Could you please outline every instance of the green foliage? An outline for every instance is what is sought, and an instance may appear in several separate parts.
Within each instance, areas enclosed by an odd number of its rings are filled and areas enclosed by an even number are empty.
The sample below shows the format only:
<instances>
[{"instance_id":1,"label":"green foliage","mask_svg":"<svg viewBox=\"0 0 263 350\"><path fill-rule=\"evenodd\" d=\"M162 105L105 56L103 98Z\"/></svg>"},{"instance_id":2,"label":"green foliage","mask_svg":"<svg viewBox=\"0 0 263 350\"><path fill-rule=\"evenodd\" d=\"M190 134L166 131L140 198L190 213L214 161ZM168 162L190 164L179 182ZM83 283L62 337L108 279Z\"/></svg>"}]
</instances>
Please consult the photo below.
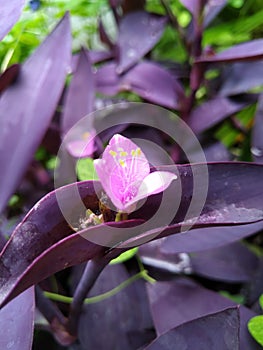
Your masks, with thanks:
<instances>
[{"instance_id":1,"label":"green foliage","mask_svg":"<svg viewBox=\"0 0 263 350\"><path fill-rule=\"evenodd\" d=\"M84 159L80 159L77 161L76 168L77 176L80 181L91 180L98 180L98 177L96 171L94 167L93 160L92 158L82 158Z\"/></svg>"},{"instance_id":2,"label":"green foliage","mask_svg":"<svg viewBox=\"0 0 263 350\"><path fill-rule=\"evenodd\" d=\"M111 265L122 263L130 259L137 253L138 249L136 246L135 248L133 248L123 253L119 256L116 258L111 260L110 264L113 264Z\"/></svg>"},{"instance_id":3,"label":"green foliage","mask_svg":"<svg viewBox=\"0 0 263 350\"><path fill-rule=\"evenodd\" d=\"M263 315L258 315L260 316L256 316L250 319L248 323L248 329L253 338L261 345L263 346ZM259 299L259 303L262 309L263 309L263 294L262 294Z\"/></svg>"}]
</instances>

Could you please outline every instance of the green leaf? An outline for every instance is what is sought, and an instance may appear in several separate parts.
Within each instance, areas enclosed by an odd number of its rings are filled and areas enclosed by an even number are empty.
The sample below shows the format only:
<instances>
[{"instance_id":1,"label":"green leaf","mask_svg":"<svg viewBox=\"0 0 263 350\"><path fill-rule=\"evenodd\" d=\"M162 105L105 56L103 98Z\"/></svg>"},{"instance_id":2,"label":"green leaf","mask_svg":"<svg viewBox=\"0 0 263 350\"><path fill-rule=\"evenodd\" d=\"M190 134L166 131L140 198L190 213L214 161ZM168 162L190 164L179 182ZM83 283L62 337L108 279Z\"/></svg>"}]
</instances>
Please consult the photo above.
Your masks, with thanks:
<instances>
[{"instance_id":1,"label":"green leaf","mask_svg":"<svg viewBox=\"0 0 263 350\"><path fill-rule=\"evenodd\" d=\"M98 176L94 167L94 163L93 165L94 160L91 158L81 158L83 159L79 159L76 165L76 170L78 178L80 181L91 180L98 180Z\"/></svg>"},{"instance_id":2,"label":"green leaf","mask_svg":"<svg viewBox=\"0 0 263 350\"><path fill-rule=\"evenodd\" d=\"M116 264L123 263L123 262L128 260L130 259L137 253L138 249L136 246L135 248L133 248L123 253L119 256L116 258L111 260L110 264Z\"/></svg>"},{"instance_id":3,"label":"green leaf","mask_svg":"<svg viewBox=\"0 0 263 350\"><path fill-rule=\"evenodd\" d=\"M253 338L261 345L263 346L263 317L262 315L260 316L256 316L250 319L250 320L248 323L248 329Z\"/></svg>"},{"instance_id":4,"label":"green leaf","mask_svg":"<svg viewBox=\"0 0 263 350\"><path fill-rule=\"evenodd\" d=\"M262 310L263 310L263 294L262 294L259 299L259 303Z\"/></svg>"}]
</instances>

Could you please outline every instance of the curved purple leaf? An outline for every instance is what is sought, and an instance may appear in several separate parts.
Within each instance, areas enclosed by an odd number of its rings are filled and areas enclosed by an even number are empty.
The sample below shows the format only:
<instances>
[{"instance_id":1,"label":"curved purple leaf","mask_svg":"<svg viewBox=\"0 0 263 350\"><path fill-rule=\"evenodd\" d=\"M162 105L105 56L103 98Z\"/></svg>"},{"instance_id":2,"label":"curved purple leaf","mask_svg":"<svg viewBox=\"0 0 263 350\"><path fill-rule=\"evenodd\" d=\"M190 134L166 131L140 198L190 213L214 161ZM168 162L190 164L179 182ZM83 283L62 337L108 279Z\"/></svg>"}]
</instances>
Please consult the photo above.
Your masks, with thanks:
<instances>
[{"instance_id":1,"label":"curved purple leaf","mask_svg":"<svg viewBox=\"0 0 263 350\"><path fill-rule=\"evenodd\" d=\"M226 246L196 253L191 255L191 266L195 274L211 279L227 281L234 283L251 281L255 275L259 265L259 259L244 245L238 242Z\"/></svg>"},{"instance_id":2,"label":"curved purple leaf","mask_svg":"<svg viewBox=\"0 0 263 350\"><path fill-rule=\"evenodd\" d=\"M226 5L227 4L227 0L211 0L207 2L207 3L204 10L204 27L207 27L213 20L221 11Z\"/></svg>"},{"instance_id":3,"label":"curved purple leaf","mask_svg":"<svg viewBox=\"0 0 263 350\"><path fill-rule=\"evenodd\" d=\"M139 61L144 55L150 51L159 40L164 30L167 21L166 17L161 16L142 11L130 12L121 20L119 28L119 36L117 44L119 53L119 62L117 68L118 75L122 73Z\"/></svg>"},{"instance_id":4,"label":"curved purple leaf","mask_svg":"<svg viewBox=\"0 0 263 350\"><path fill-rule=\"evenodd\" d=\"M94 107L94 97L95 93L94 88L94 77L90 61L88 55L83 48L78 57L78 62L66 95L63 113L62 116L62 130L63 136L80 120L87 115L93 111Z\"/></svg>"},{"instance_id":5,"label":"curved purple leaf","mask_svg":"<svg viewBox=\"0 0 263 350\"><path fill-rule=\"evenodd\" d=\"M6 69L0 76L0 94L11 84L14 82L18 75L20 70L20 65L18 64L13 64L13 65Z\"/></svg>"},{"instance_id":6,"label":"curved purple leaf","mask_svg":"<svg viewBox=\"0 0 263 350\"><path fill-rule=\"evenodd\" d=\"M256 39L248 42L239 44L231 47L221 52L214 55L206 55L202 56L196 60L196 63L220 62L243 61L254 60L263 58L263 39Z\"/></svg>"},{"instance_id":7,"label":"curved purple leaf","mask_svg":"<svg viewBox=\"0 0 263 350\"><path fill-rule=\"evenodd\" d=\"M1 156L0 160L1 172L1 179L0 190L1 194L0 205L0 212L1 212L10 196L16 188L42 139L52 117L63 88L66 75L70 63L71 53L71 43L69 21L69 17L67 14L55 29L27 61L22 65L20 74L15 84L9 87L2 95L0 101L0 144Z\"/></svg>"},{"instance_id":8,"label":"curved purple leaf","mask_svg":"<svg viewBox=\"0 0 263 350\"><path fill-rule=\"evenodd\" d=\"M5 303L30 286L37 283L52 274L62 269L87 260L104 253L111 247L117 247L111 250L113 257L131 246L130 244L138 245L159 237L176 233L182 231L184 227L189 228L189 221L183 221L192 197L192 177L194 173L197 178L198 184L202 192L203 164L192 165L160 167L160 170L179 171L182 184L183 194L180 207L173 220L174 224L166 227L169 223L166 214L168 205L161 205L158 220L143 223L143 220L147 220L158 210L161 195L150 196L144 206L130 216L132 220L116 223L96 225L75 233L68 223L63 215L70 216L70 221L74 227L80 227L81 219L85 217L85 208L83 204L94 212L98 210L99 203L97 195L101 197L101 188L98 182L87 181L69 185L49 194L36 204L21 223L16 228L1 254L0 271L1 303ZM226 224L231 225L251 222L263 219L262 211L263 191L262 180L263 166L246 163L221 163L208 165L210 178L208 194L202 213L195 223L195 227L217 226ZM164 194L168 200L169 206L176 201L174 196L178 194L177 187L174 183ZM57 195L63 205L63 214L57 202ZM80 198L75 195L78 190ZM161 227L155 228L158 223ZM128 231L123 229L129 227Z\"/></svg>"},{"instance_id":9,"label":"curved purple leaf","mask_svg":"<svg viewBox=\"0 0 263 350\"><path fill-rule=\"evenodd\" d=\"M168 282L158 282L152 285L147 285L147 289L154 323L158 335L164 334L166 332L185 323L206 315L210 315L230 307L234 307L237 305L232 301L223 297L217 293L202 287L192 280L184 278L176 278L178 279ZM247 322L249 315L253 315L252 311L243 306L240 306L240 350L258 350L259 347L249 334L247 328Z\"/></svg>"},{"instance_id":10,"label":"curved purple leaf","mask_svg":"<svg viewBox=\"0 0 263 350\"><path fill-rule=\"evenodd\" d=\"M198 350L239 350L239 327L240 323L239 314L239 310L236 306L232 308L228 308L222 311L195 319L170 330L160 336L144 349L149 350L165 350L182 349L189 350L193 349Z\"/></svg>"},{"instance_id":11,"label":"curved purple leaf","mask_svg":"<svg viewBox=\"0 0 263 350\"><path fill-rule=\"evenodd\" d=\"M0 40L4 39L3 38L9 31L17 21L19 18L22 12L25 2L25 0L14 0L10 1L0 0L0 9L1 7L0 16Z\"/></svg>"},{"instance_id":12,"label":"curved purple leaf","mask_svg":"<svg viewBox=\"0 0 263 350\"><path fill-rule=\"evenodd\" d=\"M260 61L250 62L241 62L232 64L228 66L224 74L225 78L219 92L219 96L226 96L235 95L246 92L253 88L258 87L263 85L263 62L261 59Z\"/></svg>"},{"instance_id":13,"label":"curved purple leaf","mask_svg":"<svg viewBox=\"0 0 263 350\"><path fill-rule=\"evenodd\" d=\"M178 101L183 95L183 91L181 86L174 76L169 73L169 72L159 65L155 63L145 61L140 63L139 63L122 76L118 76L116 72L116 66L113 62L103 66L98 70L96 75L97 89L99 92L107 95L114 95L122 91L133 91L146 100L170 108L175 109L179 108Z\"/></svg>"},{"instance_id":14,"label":"curved purple leaf","mask_svg":"<svg viewBox=\"0 0 263 350\"><path fill-rule=\"evenodd\" d=\"M34 288L32 287L25 291L2 309L0 312L0 349L12 349L27 350L31 349L33 339L34 321L35 302L34 293Z\"/></svg>"},{"instance_id":15,"label":"curved purple leaf","mask_svg":"<svg viewBox=\"0 0 263 350\"><path fill-rule=\"evenodd\" d=\"M261 94L259 98L258 103L252 134L252 143L251 152L253 156L254 160L260 163L263 163L263 94Z\"/></svg>"},{"instance_id":16,"label":"curved purple leaf","mask_svg":"<svg viewBox=\"0 0 263 350\"><path fill-rule=\"evenodd\" d=\"M237 99L232 99L225 97L218 96L212 100L208 101L197 107L193 110L188 121L189 125L195 133L199 133L204 131L214 126L229 116L241 110L250 104L254 103L256 101L252 98L245 99L243 98L239 100Z\"/></svg>"}]
</instances>

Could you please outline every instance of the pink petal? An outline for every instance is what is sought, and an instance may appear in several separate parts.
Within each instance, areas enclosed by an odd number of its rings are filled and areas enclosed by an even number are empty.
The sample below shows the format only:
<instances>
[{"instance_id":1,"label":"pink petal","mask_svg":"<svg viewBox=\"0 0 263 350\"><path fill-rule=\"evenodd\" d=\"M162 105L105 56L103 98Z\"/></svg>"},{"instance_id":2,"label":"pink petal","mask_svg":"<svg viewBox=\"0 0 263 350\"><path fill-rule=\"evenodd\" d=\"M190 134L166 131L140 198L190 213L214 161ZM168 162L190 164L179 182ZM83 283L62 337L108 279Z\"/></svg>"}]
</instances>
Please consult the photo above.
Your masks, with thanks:
<instances>
[{"instance_id":1,"label":"pink petal","mask_svg":"<svg viewBox=\"0 0 263 350\"><path fill-rule=\"evenodd\" d=\"M127 205L131 205L137 202L142 199L147 197L150 195L156 194L162 192L166 189L168 188L172 181L177 179L176 175L170 172L161 171L157 171L152 173L145 177L140 186L137 194Z\"/></svg>"},{"instance_id":2,"label":"pink petal","mask_svg":"<svg viewBox=\"0 0 263 350\"><path fill-rule=\"evenodd\" d=\"M67 142L66 146L68 151L73 157L78 158L85 158L90 156L94 153L95 149L95 140L96 132L95 130L91 130L91 132L82 133L82 135L72 136L75 138Z\"/></svg>"}]
</instances>

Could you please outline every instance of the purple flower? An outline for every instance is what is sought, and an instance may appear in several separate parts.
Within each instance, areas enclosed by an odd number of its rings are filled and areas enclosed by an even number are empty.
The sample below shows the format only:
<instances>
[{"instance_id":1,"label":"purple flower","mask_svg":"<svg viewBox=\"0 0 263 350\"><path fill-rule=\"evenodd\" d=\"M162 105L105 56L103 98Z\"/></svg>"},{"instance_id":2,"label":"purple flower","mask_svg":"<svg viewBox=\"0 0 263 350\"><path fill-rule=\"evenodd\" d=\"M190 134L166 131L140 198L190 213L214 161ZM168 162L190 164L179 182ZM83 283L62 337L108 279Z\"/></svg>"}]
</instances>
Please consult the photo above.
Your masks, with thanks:
<instances>
[{"instance_id":1,"label":"purple flower","mask_svg":"<svg viewBox=\"0 0 263 350\"><path fill-rule=\"evenodd\" d=\"M67 143L66 147L71 156L72 156L76 158L84 158L89 157L94 153L95 149L95 142L96 132L93 128L90 132L86 132L81 134L81 138L79 136L72 140Z\"/></svg>"},{"instance_id":2,"label":"purple flower","mask_svg":"<svg viewBox=\"0 0 263 350\"><path fill-rule=\"evenodd\" d=\"M150 174L150 166L148 161L139 147L130 140L116 133L112 138L103 153L102 158L94 161L94 165L102 185L106 193L118 210L122 212L131 213L135 208L136 202L153 194L159 193L163 191L169 186L171 182L177 178L175 174L163 171L157 171Z\"/></svg>"}]
</instances>

